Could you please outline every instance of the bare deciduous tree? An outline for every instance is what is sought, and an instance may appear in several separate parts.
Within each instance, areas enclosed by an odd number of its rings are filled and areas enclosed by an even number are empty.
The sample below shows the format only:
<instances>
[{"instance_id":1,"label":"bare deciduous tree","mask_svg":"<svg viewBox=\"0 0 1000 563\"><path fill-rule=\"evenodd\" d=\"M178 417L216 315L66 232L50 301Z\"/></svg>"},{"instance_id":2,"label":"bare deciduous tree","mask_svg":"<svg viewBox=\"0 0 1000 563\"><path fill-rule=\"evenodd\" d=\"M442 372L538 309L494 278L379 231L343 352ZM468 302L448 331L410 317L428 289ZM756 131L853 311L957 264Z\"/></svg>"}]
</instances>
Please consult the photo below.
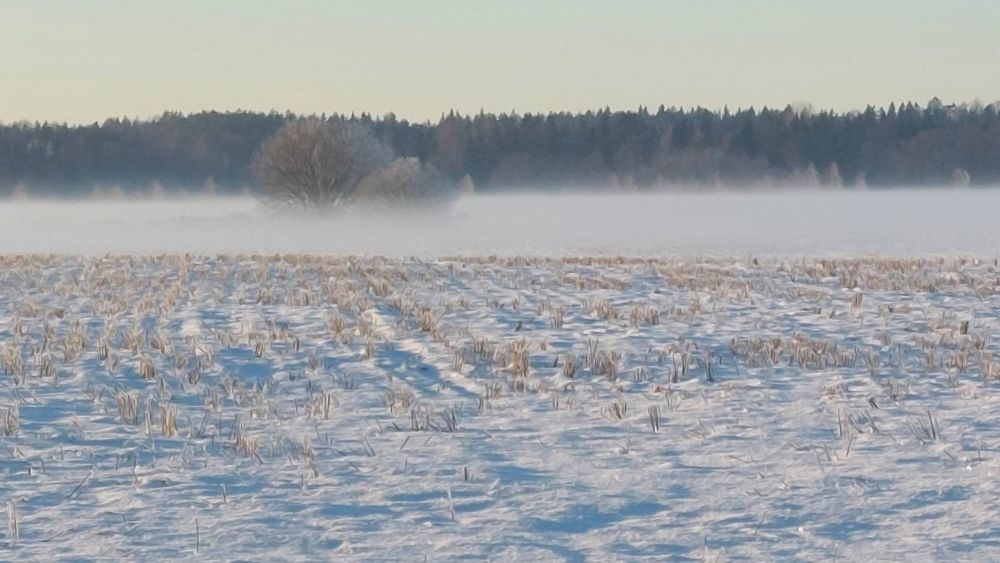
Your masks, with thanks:
<instances>
[{"instance_id":1,"label":"bare deciduous tree","mask_svg":"<svg viewBox=\"0 0 1000 563\"><path fill-rule=\"evenodd\" d=\"M391 151L378 142L364 126L339 120L327 120L312 117L293 120L285 124L263 144L255 160L255 170L258 180L270 200L276 204L310 208L338 208L350 204L361 180L391 160Z\"/></svg>"}]
</instances>

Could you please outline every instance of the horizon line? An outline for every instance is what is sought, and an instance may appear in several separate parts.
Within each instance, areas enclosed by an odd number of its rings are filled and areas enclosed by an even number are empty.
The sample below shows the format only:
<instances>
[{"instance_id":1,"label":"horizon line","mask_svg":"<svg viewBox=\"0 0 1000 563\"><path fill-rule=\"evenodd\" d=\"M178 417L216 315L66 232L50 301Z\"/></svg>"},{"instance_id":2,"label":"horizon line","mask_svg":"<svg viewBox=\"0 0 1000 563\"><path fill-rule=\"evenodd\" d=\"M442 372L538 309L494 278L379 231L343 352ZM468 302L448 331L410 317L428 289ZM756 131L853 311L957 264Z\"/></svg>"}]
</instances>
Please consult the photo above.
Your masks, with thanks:
<instances>
[{"instance_id":1,"label":"horizon line","mask_svg":"<svg viewBox=\"0 0 1000 563\"><path fill-rule=\"evenodd\" d=\"M270 115L274 114L298 117L348 117L355 118L367 116L373 119L382 119L392 116L398 121L405 121L412 124L423 124L432 125L452 115L462 117L487 116L568 115L575 116L608 111L615 113L638 113L644 110L651 113L657 113L661 107L666 111L696 112L705 110L722 116L725 112L736 113L752 110L756 112L792 109L797 115L804 112L808 115L825 113L833 115L847 115L863 113L869 109L886 110L891 106L901 107L911 103L918 109L926 108L935 99L945 107L978 107L982 109L992 106L1000 110L1000 99L987 103L978 97L970 101L946 101L934 96L922 104L911 99L878 104L868 104L862 109L855 107L848 109L825 108L817 109L809 101L793 101L780 106L761 105L759 110L755 105L738 106L731 110L729 103L720 107L672 105L658 104L653 112L649 112L651 106L643 104L630 108L613 107L609 105L582 110L560 110L520 111L516 109L497 111L481 108L477 111L464 111L454 108L441 112L439 118L411 119L400 115L393 111L379 113L374 111L326 112L301 112L290 109L280 110L273 108L266 110L237 107L224 109L206 108L197 110L165 109L156 114L144 116L108 115L101 119L89 120L52 120L36 118L5 119L0 114L0 126L24 124L42 124L73 127L99 125L105 121L118 119L134 122L152 122L166 116L178 115L182 117L204 114L237 114L241 113Z\"/></svg>"}]
</instances>

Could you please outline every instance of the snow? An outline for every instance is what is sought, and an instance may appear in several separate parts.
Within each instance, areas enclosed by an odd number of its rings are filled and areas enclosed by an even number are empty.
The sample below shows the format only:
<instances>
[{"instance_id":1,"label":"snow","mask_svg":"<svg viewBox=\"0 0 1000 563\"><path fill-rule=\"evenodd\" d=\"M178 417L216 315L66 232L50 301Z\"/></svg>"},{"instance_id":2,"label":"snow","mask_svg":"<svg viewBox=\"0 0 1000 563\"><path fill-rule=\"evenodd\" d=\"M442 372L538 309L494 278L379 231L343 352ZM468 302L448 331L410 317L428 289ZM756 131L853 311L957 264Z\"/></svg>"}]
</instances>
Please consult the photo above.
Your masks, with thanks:
<instances>
[{"instance_id":1,"label":"snow","mask_svg":"<svg viewBox=\"0 0 1000 563\"><path fill-rule=\"evenodd\" d=\"M369 253L361 231L349 242L311 238L320 227L267 218L259 239L247 228L263 213L247 202L240 212L219 205L161 204L145 215L95 205L68 216L69 203L29 203L3 209L6 251L59 251L80 256L0 257L0 421L15 420L18 427L0 438L0 497L9 502L8 531L0 544L0 558L15 560L92 559L351 560L643 560L986 560L1000 557L1000 434L997 386L998 268L992 259L826 259L819 256L857 247L884 253L906 243L909 253L992 251L997 232L984 221L992 194L970 192L952 198L966 229L947 229L935 210L882 194L838 201L862 202L846 237L838 237L814 208L816 257L784 259L778 251L802 248L770 237L808 227L806 219L760 226L734 246L741 200L722 205L712 227L698 227L697 214L666 213L666 200L706 211L709 199L628 200L607 214L641 213L624 234L590 223L614 239L605 249L632 242L662 213L667 233L683 234L695 257L574 259L445 257L443 251L483 251L533 239L541 228L516 214L525 231L504 239L501 213L467 240L452 240L452 225L411 244L425 245L422 258L213 255L250 250L338 251L356 243L356 255ZM103 257L104 252L174 251L185 248L212 256ZM566 244L572 252L599 241L562 234L538 246ZM892 240L883 236L880 209L895 208ZM929 224L942 237L926 249L915 239ZM606 207L584 199L567 218L589 207L596 221ZM132 396L139 407L131 423L118 406ZM578 364L572 379L563 372L568 356ZM774 256L743 255L769 244ZM676 242L658 240L656 251L668 252ZM703 258L707 248L735 257ZM176 435L169 427L169 409L176 409Z\"/></svg>"}]
</instances>

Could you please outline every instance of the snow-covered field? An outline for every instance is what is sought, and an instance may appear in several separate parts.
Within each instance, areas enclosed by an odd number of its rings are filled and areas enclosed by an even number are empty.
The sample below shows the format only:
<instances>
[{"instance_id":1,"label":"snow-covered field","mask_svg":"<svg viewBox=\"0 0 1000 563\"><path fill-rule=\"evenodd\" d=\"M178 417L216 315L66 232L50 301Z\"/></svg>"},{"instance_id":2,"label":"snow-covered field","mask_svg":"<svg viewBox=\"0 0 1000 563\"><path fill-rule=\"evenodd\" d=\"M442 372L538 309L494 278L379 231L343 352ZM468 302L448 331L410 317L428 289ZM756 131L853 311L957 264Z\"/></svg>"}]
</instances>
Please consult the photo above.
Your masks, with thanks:
<instances>
[{"instance_id":1,"label":"snow-covered field","mask_svg":"<svg viewBox=\"0 0 1000 563\"><path fill-rule=\"evenodd\" d=\"M987 560L1000 558L1000 364L993 336L1000 325L1000 271L994 261L784 258L657 259L433 258L177 257L0 257L0 498L7 502L7 530L0 548L4 560L102 559L319 560L339 557L362 560L766 560Z\"/></svg>"}]
</instances>

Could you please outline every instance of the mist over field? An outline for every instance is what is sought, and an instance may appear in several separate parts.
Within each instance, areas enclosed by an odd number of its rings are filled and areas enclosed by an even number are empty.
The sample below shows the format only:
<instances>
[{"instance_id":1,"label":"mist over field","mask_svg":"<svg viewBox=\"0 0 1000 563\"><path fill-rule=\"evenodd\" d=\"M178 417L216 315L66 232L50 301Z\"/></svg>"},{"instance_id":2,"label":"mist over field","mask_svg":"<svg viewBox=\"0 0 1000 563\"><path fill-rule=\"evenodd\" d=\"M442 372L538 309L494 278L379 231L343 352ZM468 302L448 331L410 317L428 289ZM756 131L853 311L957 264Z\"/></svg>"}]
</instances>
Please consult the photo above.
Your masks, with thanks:
<instances>
[{"instance_id":1,"label":"mist over field","mask_svg":"<svg viewBox=\"0 0 1000 563\"><path fill-rule=\"evenodd\" d=\"M889 255L923 256L959 254L992 257L1000 245L1000 230L996 226L995 210L1000 208L1000 191L981 189L918 189L860 192L808 190L770 192L633 195L521 194L465 196L445 209L388 213L355 210L335 217L276 212L250 197L212 197L90 200L0 200L0 250L4 253L108 254L217 253L300 253L438 257L452 254L702 256L743 257L750 255L826 256Z\"/></svg>"}]
</instances>

